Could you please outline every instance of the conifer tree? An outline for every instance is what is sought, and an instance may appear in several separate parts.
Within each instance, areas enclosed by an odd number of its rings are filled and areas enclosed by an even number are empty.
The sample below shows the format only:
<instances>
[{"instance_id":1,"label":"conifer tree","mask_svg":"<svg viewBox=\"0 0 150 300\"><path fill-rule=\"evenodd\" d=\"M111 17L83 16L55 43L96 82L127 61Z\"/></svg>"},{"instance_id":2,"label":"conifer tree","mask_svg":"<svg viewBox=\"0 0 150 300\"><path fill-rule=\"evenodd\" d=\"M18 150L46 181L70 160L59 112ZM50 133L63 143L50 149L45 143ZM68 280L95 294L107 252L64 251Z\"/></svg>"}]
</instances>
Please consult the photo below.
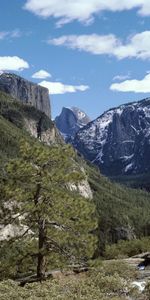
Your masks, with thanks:
<instances>
[{"instance_id":1,"label":"conifer tree","mask_svg":"<svg viewBox=\"0 0 150 300\"><path fill-rule=\"evenodd\" d=\"M44 275L52 260L62 260L71 263L83 261L92 256L95 247L96 239L92 233L96 227L95 208L92 201L81 196L75 187L84 179L84 173L75 161L75 154L70 146L57 146L47 147L36 143L31 146L28 142L22 141L20 149L20 158L10 160L5 171L5 178L1 187L3 197L1 213L6 224L13 224L20 219L21 224L26 226L23 234L18 237L22 246L29 241L28 246L24 246L24 250L18 254L19 261L20 265L26 257L36 258L37 268L37 277L41 279ZM35 247L29 247L31 242Z\"/></svg>"}]
</instances>

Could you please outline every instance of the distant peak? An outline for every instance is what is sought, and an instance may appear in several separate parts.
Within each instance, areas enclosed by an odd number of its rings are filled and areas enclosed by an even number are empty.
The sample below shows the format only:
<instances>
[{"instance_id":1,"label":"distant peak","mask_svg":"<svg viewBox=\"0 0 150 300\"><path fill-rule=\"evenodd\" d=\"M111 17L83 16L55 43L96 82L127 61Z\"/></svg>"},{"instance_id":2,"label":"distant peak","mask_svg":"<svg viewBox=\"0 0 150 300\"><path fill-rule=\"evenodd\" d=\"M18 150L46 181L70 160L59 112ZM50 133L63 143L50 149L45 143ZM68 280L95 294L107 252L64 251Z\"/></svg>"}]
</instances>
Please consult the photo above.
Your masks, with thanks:
<instances>
[{"instance_id":1,"label":"distant peak","mask_svg":"<svg viewBox=\"0 0 150 300\"><path fill-rule=\"evenodd\" d=\"M57 127L65 138L67 140L73 137L78 131L78 130L86 125L91 121L90 119L84 111L76 107L63 107L60 115L56 117L55 121Z\"/></svg>"}]
</instances>

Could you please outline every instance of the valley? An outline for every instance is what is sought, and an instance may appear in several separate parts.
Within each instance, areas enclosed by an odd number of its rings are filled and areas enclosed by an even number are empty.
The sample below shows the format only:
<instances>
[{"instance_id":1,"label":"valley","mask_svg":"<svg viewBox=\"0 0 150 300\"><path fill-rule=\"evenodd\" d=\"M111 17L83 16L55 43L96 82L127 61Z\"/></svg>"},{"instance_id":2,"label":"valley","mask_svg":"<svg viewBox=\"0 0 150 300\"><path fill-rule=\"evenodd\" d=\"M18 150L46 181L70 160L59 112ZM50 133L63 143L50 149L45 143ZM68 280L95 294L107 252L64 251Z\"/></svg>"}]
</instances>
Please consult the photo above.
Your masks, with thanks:
<instances>
[{"instance_id":1,"label":"valley","mask_svg":"<svg viewBox=\"0 0 150 300\"><path fill-rule=\"evenodd\" d=\"M136 271L136 263L132 265L130 257L146 251L150 251L149 245L150 227L150 208L149 193L141 190L132 189L111 181L102 174L98 167L93 165L72 149L76 165L82 169L86 175L85 182L80 184L79 193L81 192L86 198L90 198L95 207L97 222L97 228L93 231L97 238L97 244L94 251L92 261L93 271L87 274L79 275L77 277L65 278L61 281L57 279L54 283L50 281L43 283L42 291L39 291L38 284L34 283L30 288L34 288L33 297L48 297L45 299L55 299L57 296L57 291L61 299L70 299L77 289L76 296L85 299L89 299L95 292L95 299L99 299L99 293L101 293L101 299L107 300L110 292L111 299L120 300L132 299L132 292L128 291L125 286L129 286L133 281L139 280ZM5 177L5 165L10 161L15 159L16 163L20 161L20 143L24 140L31 148L35 149L39 147L40 151L49 151L58 144L61 150L66 145L55 124L44 112L39 110L34 105L22 103L22 100L14 98L11 93L0 91L0 128L1 132L0 137L0 160L1 170L0 179L2 184ZM2 263L0 267L4 275L0 279L5 280L0 283L0 289L3 299L10 299L9 292L15 297L15 292L20 298L25 297L32 299L29 295L28 286L21 290L14 281L10 281L26 275L28 270L35 272L35 260L25 260L19 270L19 274L16 267L18 251L21 259L22 255L22 251L18 246L18 231L17 227L12 227L9 223L5 224L2 214L0 229L0 234L1 242L0 253ZM57 268L65 269L66 267L62 262L53 258L53 265L49 261L48 270ZM92 121L86 125L81 122L82 126L78 126L78 130L75 135L75 139L82 130L91 126ZM13 249L14 253L14 258L8 251L12 241L16 245ZM145 293L141 295L138 289L136 289L138 299L147 300ZM131 278L129 283L127 279L128 276L125 270L131 267ZM30 185L30 181L28 182L29 173L26 182L19 181L21 185L26 189L26 183ZM22 246L24 252L28 247L24 239ZM50 294L47 289L50 284L52 290ZM27 235L28 243L31 244L30 236ZM104 283L106 283L105 290L101 289ZM95 276L94 286L92 286L93 276ZM28 223L24 221L24 225L28 227ZM118 260L120 255L122 256L121 262ZM79 282L83 282L79 290ZM7 295L3 292L3 288L7 291ZM66 293L62 292L68 286ZM104 276L99 277L102 271ZM1 206L2 208L3 199L1 199ZM87 116L85 122L89 122ZM92 289L90 293L88 286ZM57 186L53 193L57 191ZM114 289L116 283L118 287ZM108 266L110 263L110 272ZM122 267L119 266L123 263ZM115 268L116 272L114 277Z\"/></svg>"}]
</instances>

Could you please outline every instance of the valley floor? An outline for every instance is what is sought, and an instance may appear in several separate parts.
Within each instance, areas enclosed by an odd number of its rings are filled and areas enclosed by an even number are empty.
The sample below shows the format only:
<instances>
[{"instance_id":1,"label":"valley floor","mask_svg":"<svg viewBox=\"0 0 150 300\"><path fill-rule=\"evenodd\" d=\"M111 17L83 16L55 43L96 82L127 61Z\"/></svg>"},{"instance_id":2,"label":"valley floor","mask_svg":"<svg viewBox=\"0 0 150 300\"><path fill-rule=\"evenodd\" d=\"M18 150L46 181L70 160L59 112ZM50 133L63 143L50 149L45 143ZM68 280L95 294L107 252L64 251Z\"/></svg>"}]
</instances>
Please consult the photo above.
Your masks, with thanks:
<instances>
[{"instance_id":1,"label":"valley floor","mask_svg":"<svg viewBox=\"0 0 150 300\"><path fill-rule=\"evenodd\" d=\"M135 259L125 259L121 260L113 260L101 262L97 261L97 266L91 267L90 271L81 274L65 276L59 271L53 279L40 283L26 284L25 287L21 287L15 282L11 280L8 280L0 282L0 300L20 300L24 299L33 300L39 299L40 300L79 300L116 300L150 300L150 286L148 286L148 282L149 277L146 276L147 272L140 273L136 267L139 260ZM143 274L142 283L144 280L144 285L147 284L146 288L141 290L140 285L141 280L139 276Z\"/></svg>"}]
</instances>

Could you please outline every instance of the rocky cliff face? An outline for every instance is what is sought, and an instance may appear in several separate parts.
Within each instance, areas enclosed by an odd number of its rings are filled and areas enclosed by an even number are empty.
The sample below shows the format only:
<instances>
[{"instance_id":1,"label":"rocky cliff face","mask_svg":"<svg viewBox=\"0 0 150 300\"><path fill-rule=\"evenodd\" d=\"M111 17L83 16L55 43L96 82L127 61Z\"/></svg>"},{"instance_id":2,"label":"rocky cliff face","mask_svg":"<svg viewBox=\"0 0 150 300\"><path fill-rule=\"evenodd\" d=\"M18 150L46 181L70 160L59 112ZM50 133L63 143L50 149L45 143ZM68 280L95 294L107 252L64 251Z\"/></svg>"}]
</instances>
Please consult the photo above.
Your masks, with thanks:
<instances>
[{"instance_id":1,"label":"rocky cliff face","mask_svg":"<svg viewBox=\"0 0 150 300\"><path fill-rule=\"evenodd\" d=\"M51 117L51 112L50 105L49 94L47 89L38 85L28 81L14 74L5 73L1 73L3 74L0 74L0 90L9 94L13 97L21 101L25 104L28 104L33 106L39 110L43 112L48 116Z\"/></svg>"},{"instance_id":2,"label":"rocky cliff face","mask_svg":"<svg viewBox=\"0 0 150 300\"><path fill-rule=\"evenodd\" d=\"M90 119L84 112L77 108L76 107L68 108L63 107L62 111L60 115L56 117L55 122L57 127L63 136L66 141L72 140L77 132L78 132L78 130L90 122Z\"/></svg>"},{"instance_id":3,"label":"rocky cliff face","mask_svg":"<svg viewBox=\"0 0 150 300\"><path fill-rule=\"evenodd\" d=\"M49 121L46 128L42 128L41 119L38 120L38 121L34 119L24 118L24 127L30 134L32 136L39 139L39 140L48 145L56 144L60 144L64 143L64 142L60 134L55 125L52 121L48 120Z\"/></svg>"},{"instance_id":4,"label":"rocky cliff face","mask_svg":"<svg viewBox=\"0 0 150 300\"><path fill-rule=\"evenodd\" d=\"M95 120L91 122L86 126L80 129L76 135L73 144L84 157L99 166L100 170L105 174L109 176L124 174L138 174L150 171L150 162L149 158L150 154L150 97L139 102L131 103L109 110Z\"/></svg>"}]
</instances>

